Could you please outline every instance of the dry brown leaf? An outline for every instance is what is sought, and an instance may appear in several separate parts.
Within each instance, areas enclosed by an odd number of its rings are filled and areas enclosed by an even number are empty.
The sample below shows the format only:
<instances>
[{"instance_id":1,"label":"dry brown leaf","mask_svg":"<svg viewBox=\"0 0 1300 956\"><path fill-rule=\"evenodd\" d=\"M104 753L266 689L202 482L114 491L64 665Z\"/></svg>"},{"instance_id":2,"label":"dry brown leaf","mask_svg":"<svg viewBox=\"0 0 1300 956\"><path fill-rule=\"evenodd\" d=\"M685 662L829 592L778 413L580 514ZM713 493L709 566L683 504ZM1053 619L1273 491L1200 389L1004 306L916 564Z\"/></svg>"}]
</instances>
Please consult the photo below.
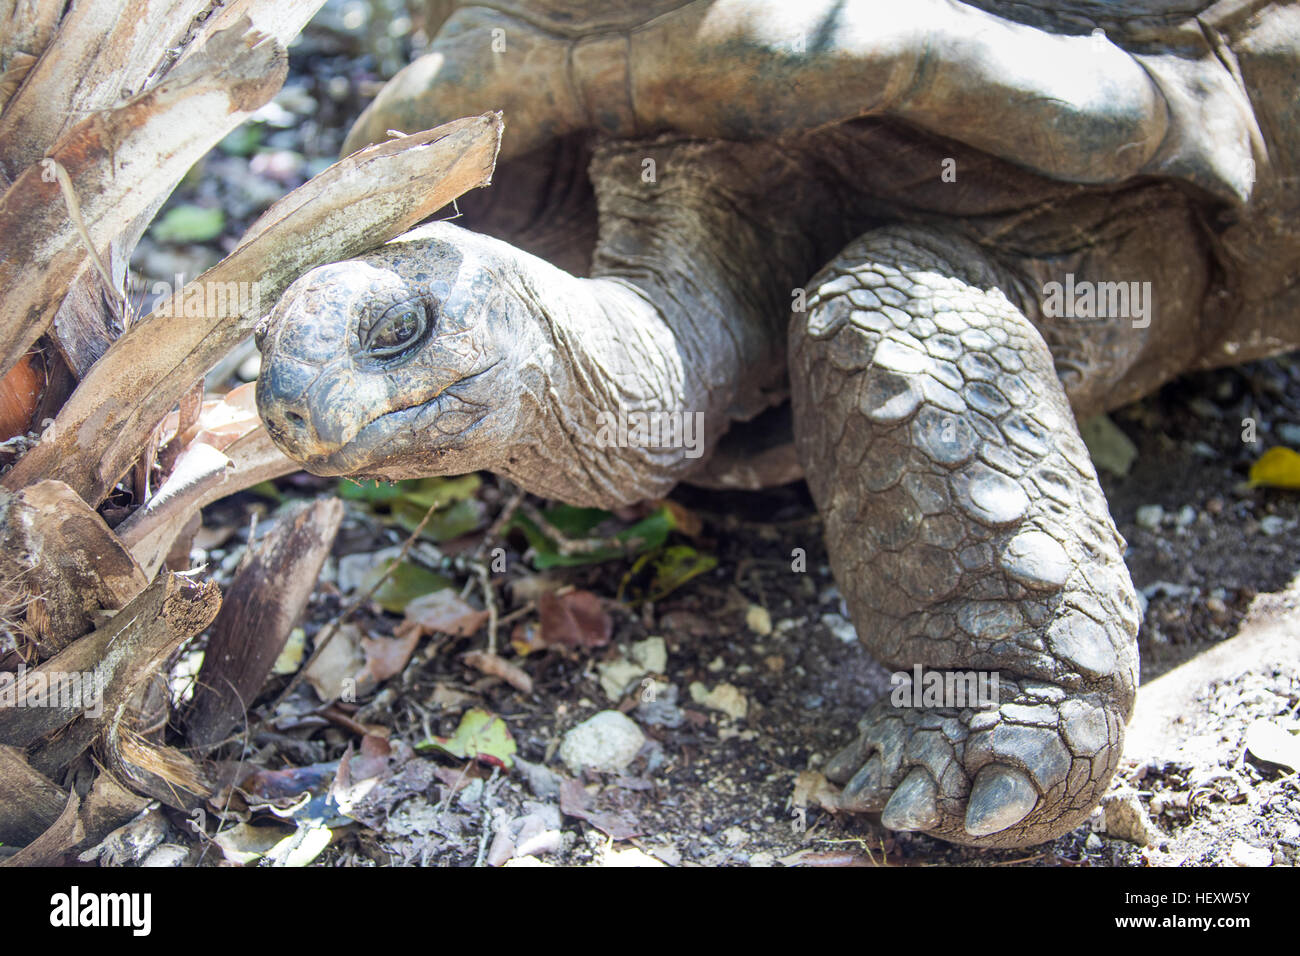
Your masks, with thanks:
<instances>
[{"instance_id":1,"label":"dry brown leaf","mask_svg":"<svg viewBox=\"0 0 1300 956\"><path fill-rule=\"evenodd\" d=\"M574 647L595 647L607 645L612 633L612 622L596 594L583 590L575 590L558 596L553 592L543 594L538 601L539 605L542 639L546 644Z\"/></svg>"},{"instance_id":2,"label":"dry brown leaf","mask_svg":"<svg viewBox=\"0 0 1300 956\"><path fill-rule=\"evenodd\" d=\"M409 631L393 637L378 637L362 636L361 644L365 659L364 674L378 683L398 674L404 669L419 641L419 635Z\"/></svg>"},{"instance_id":3,"label":"dry brown leaf","mask_svg":"<svg viewBox=\"0 0 1300 956\"><path fill-rule=\"evenodd\" d=\"M472 636L487 620L488 612L474 608L458 597L452 589L444 588L411 600L405 608L406 621L415 623L425 633L444 633L462 637Z\"/></svg>"}]
</instances>

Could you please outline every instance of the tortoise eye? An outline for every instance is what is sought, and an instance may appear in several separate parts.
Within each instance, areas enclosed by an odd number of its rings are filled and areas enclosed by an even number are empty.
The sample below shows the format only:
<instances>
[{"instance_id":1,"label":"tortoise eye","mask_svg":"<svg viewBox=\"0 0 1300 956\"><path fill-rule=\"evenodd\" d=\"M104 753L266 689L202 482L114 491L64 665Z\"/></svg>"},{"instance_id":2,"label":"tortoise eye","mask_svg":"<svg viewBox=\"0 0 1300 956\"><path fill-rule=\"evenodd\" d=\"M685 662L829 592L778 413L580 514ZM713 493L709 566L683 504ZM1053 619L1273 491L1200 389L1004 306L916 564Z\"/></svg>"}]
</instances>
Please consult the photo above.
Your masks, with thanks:
<instances>
[{"instance_id":1,"label":"tortoise eye","mask_svg":"<svg viewBox=\"0 0 1300 956\"><path fill-rule=\"evenodd\" d=\"M429 325L428 312L421 303L404 303L385 312L362 336L362 349L368 357L380 359L393 357L404 353L421 340Z\"/></svg>"}]
</instances>

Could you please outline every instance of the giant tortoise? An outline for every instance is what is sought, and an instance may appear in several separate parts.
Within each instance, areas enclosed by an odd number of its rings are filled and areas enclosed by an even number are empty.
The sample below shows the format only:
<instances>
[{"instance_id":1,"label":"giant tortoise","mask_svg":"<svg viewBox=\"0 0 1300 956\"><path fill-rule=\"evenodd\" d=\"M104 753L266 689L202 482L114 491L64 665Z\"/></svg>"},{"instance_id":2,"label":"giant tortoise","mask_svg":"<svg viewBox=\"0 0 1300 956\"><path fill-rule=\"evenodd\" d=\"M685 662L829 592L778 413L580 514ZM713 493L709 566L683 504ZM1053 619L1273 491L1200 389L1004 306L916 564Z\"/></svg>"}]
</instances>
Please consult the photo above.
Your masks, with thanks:
<instances>
[{"instance_id":1,"label":"giant tortoise","mask_svg":"<svg viewBox=\"0 0 1300 956\"><path fill-rule=\"evenodd\" d=\"M1300 346L1300 96L1300 7L1252 0L1019 0L692 0L501 0L454 11L424 55L391 81L353 129L348 148L495 108L507 121L496 185L465 203L465 224L428 224L358 259L319 267L294 282L261 329L260 413L278 445L315 474L398 478L491 470L544 497L604 508L664 495L681 480L737 487L805 476L823 519L832 569L865 647L891 669L1000 675L995 705L898 707L882 700L861 720L855 741L827 764L848 809L881 812L884 826L987 847L1035 844L1074 828L1094 807L1116 768L1138 676L1138 606L1117 533L1075 420L1130 402L1185 371L1239 362ZM793 440L781 441L781 406L792 409Z\"/></svg>"}]
</instances>

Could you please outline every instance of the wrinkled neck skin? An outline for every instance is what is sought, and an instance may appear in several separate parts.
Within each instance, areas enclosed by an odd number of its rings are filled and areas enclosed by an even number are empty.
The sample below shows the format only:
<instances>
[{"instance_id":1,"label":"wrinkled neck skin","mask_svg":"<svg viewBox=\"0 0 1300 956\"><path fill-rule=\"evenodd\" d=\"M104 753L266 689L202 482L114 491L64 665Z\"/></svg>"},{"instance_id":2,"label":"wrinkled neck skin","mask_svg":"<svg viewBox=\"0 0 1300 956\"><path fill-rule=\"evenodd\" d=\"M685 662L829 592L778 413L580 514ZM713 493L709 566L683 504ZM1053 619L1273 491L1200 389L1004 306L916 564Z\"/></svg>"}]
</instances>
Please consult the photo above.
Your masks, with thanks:
<instances>
[{"instance_id":1,"label":"wrinkled neck skin","mask_svg":"<svg viewBox=\"0 0 1300 956\"><path fill-rule=\"evenodd\" d=\"M610 507L661 497L705 462L733 419L750 417L781 398L784 364L784 317L780 301L757 304L774 277L761 267L737 277L715 262L728 251L718 248L718 236L701 234L702 219L677 208L672 216L695 219L695 225L660 223L649 229L628 227L637 236L617 254L615 241L603 241L595 279L578 279L522 252L516 277L522 297L542 320L542 345L522 366L519 377L519 426L512 441L498 451L490 467L535 494L580 505ZM630 248L648 243L665 247L660 252Z\"/></svg>"},{"instance_id":2,"label":"wrinkled neck skin","mask_svg":"<svg viewBox=\"0 0 1300 956\"><path fill-rule=\"evenodd\" d=\"M490 469L539 496L585 506L610 507L664 495L695 462L688 447L651 447L639 442L619 439L619 422L636 413L702 411L703 430L689 436L701 450L712 447L725 425L729 390L709 388L692 366L709 358L682 344L674 321L654 305L644 290L617 279L578 279L522 252L514 281L541 321L537 345L520 365L517 392L504 400L518 403L517 428L507 441L491 451Z\"/></svg>"},{"instance_id":3,"label":"wrinkled neck skin","mask_svg":"<svg viewBox=\"0 0 1300 956\"><path fill-rule=\"evenodd\" d=\"M576 279L521 252L520 278L547 328L549 356L544 376L520 376L530 419L493 468L540 495L576 503L609 506L660 497L703 465L732 421L750 418L785 398L785 332L795 290L846 237L816 216L826 208L814 185L791 191L791 159L779 147L702 143L668 137L646 143L611 143L597 148L591 164L602 226L591 279Z\"/></svg>"}]
</instances>

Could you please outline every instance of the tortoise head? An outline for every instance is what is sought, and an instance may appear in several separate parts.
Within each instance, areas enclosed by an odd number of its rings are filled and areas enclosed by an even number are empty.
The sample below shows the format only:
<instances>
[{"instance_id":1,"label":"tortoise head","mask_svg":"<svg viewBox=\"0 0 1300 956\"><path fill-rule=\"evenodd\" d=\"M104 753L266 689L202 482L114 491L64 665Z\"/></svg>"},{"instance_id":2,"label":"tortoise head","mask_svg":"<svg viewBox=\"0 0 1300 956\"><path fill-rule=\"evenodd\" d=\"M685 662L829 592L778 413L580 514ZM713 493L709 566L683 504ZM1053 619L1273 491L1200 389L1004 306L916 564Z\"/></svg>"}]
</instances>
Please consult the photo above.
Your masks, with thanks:
<instances>
[{"instance_id":1,"label":"tortoise head","mask_svg":"<svg viewBox=\"0 0 1300 956\"><path fill-rule=\"evenodd\" d=\"M263 363L256 390L258 410L276 446L319 475L352 475L388 479L463 472L490 466L489 455L509 447L516 432L518 370L534 362L544 334L541 322L511 281L510 246L443 223L414 231L361 258L320 266L294 281L256 333Z\"/></svg>"}]
</instances>

